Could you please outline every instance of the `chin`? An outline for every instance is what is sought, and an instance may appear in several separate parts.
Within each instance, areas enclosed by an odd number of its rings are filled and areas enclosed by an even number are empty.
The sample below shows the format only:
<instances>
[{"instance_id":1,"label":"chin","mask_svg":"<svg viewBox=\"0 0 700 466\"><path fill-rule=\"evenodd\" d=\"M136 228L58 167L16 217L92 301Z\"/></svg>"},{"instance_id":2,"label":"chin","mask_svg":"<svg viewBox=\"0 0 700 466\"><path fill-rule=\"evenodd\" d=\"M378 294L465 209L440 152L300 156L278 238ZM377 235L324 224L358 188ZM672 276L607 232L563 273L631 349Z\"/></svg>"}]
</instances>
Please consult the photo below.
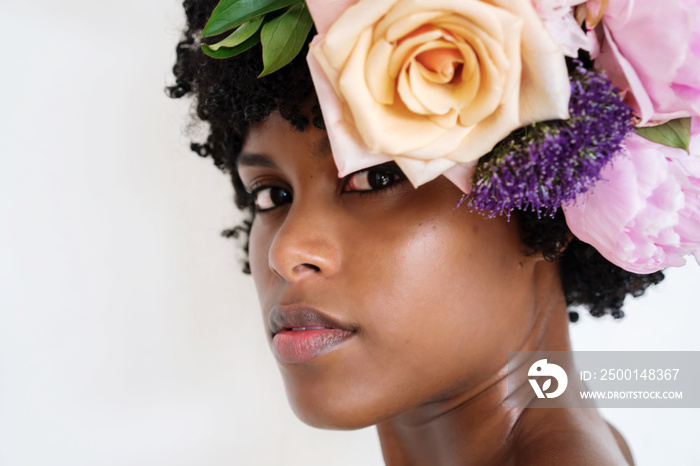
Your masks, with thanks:
<instances>
[{"instance_id":1,"label":"chin","mask_svg":"<svg viewBox=\"0 0 700 466\"><path fill-rule=\"evenodd\" d=\"M293 397L288 392L288 400L293 411L300 420L311 427L335 430L354 430L372 426L382 421L372 415L374 410L369 407L332 399L325 399L317 397Z\"/></svg>"},{"instance_id":2,"label":"chin","mask_svg":"<svg viewBox=\"0 0 700 466\"><path fill-rule=\"evenodd\" d=\"M375 425L386 420L388 416L386 410L388 403L380 397L373 396L366 390L358 389L357 385L347 384L342 388L338 386L328 387L321 383L307 383L297 384L285 379L285 387L289 404L297 417L307 425L317 428L337 430L355 430Z\"/></svg>"}]
</instances>

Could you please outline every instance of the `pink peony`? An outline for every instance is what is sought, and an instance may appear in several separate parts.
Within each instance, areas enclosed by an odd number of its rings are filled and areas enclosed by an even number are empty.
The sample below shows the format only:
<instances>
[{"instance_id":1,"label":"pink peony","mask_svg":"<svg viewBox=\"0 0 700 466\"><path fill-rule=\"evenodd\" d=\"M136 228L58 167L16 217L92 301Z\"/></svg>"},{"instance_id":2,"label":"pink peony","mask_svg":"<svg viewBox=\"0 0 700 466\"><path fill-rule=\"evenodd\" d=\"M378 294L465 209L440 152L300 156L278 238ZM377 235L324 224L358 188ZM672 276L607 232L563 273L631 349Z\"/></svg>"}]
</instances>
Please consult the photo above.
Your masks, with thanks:
<instances>
[{"instance_id":1,"label":"pink peony","mask_svg":"<svg viewBox=\"0 0 700 466\"><path fill-rule=\"evenodd\" d=\"M603 179L590 191L577 197L574 204L564 207L567 224L577 238L592 245L609 261L628 271L642 274L655 272L669 266L681 266L685 264L684 256L692 254L700 264L700 137L693 138L690 155L683 150L660 145L634 135L626 140L626 154L618 155L602 172ZM694 119L694 123L700 123L700 119Z\"/></svg>"},{"instance_id":2,"label":"pink peony","mask_svg":"<svg viewBox=\"0 0 700 466\"><path fill-rule=\"evenodd\" d=\"M700 0L616 0L608 2L603 16L602 25L596 31L600 41L600 53L595 62L596 67L603 70L625 96L625 100L640 119L640 125L678 118L700 115L700 28ZM589 0L587 6L593 10L600 7L600 0Z\"/></svg>"}]
</instances>

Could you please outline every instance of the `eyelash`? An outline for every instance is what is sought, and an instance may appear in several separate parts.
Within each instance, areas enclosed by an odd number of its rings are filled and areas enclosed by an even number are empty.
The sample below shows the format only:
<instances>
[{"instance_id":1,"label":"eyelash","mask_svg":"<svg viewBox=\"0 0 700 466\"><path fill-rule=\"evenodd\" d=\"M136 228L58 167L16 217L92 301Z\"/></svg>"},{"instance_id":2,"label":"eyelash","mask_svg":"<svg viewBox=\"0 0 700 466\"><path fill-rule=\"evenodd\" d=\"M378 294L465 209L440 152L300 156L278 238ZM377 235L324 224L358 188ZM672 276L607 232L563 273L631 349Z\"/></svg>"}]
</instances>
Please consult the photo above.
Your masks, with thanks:
<instances>
[{"instance_id":1,"label":"eyelash","mask_svg":"<svg viewBox=\"0 0 700 466\"><path fill-rule=\"evenodd\" d=\"M346 176L343 181L341 194L349 193L356 194L360 196L376 195L381 192L394 189L399 183L408 180L400 169L394 162L372 167L358 171ZM392 177L392 181L388 186L364 190L357 189L352 191L344 191L353 178L363 173L370 173L373 171L378 171L383 174L386 174ZM289 192L288 190L268 181L262 181L250 187L250 200L251 206L256 214L269 212L285 204L283 203L264 209L259 209L256 202L259 194L267 189L278 189Z\"/></svg>"},{"instance_id":2,"label":"eyelash","mask_svg":"<svg viewBox=\"0 0 700 466\"><path fill-rule=\"evenodd\" d=\"M276 188L281 190L290 191L272 183L268 181L263 181L252 186L250 190L250 203L251 207L256 214L268 212L273 210L279 207L283 204L272 206L274 207L263 209L259 209L257 206L257 198L259 194L266 189L274 189Z\"/></svg>"},{"instance_id":3,"label":"eyelash","mask_svg":"<svg viewBox=\"0 0 700 466\"><path fill-rule=\"evenodd\" d=\"M374 195L387 190L391 190L397 187L398 183L408 180L399 167L395 163L391 162L389 163L372 167L358 171L347 176L343 181L343 192L357 194L361 196ZM388 175L392 178L391 183L387 186L365 190L344 191L350 182L354 177L363 173L367 173L369 175L373 171Z\"/></svg>"}]
</instances>

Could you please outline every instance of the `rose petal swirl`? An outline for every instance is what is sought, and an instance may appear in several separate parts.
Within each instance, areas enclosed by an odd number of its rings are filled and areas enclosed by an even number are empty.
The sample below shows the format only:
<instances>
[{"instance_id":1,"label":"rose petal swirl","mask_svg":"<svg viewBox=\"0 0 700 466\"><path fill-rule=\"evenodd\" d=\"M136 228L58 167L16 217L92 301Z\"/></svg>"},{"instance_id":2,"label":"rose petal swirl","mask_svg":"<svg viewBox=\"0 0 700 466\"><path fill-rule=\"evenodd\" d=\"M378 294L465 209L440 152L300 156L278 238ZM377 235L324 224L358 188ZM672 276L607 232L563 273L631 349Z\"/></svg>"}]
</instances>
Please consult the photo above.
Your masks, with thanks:
<instances>
[{"instance_id":1,"label":"rose petal swirl","mask_svg":"<svg viewBox=\"0 0 700 466\"><path fill-rule=\"evenodd\" d=\"M330 133L341 130L351 139L360 139L368 155L360 156L369 164L373 154L386 154L376 159L385 161L387 155L395 160L415 185L426 182L460 163L464 166L484 155L513 130L536 121L568 118L569 80L563 53L547 31L529 0L361 0L345 10L310 46L314 57L338 97L331 121L326 121L332 145L337 138ZM347 166L357 169L357 162L343 160L343 154L334 154L340 170ZM331 100L318 93L325 116ZM320 6L309 1L309 8L316 22ZM358 157L357 150L348 150L349 157ZM428 176L420 170L429 167ZM334 145L334 152L345 150Z\"/></svg>"}]
</instances>

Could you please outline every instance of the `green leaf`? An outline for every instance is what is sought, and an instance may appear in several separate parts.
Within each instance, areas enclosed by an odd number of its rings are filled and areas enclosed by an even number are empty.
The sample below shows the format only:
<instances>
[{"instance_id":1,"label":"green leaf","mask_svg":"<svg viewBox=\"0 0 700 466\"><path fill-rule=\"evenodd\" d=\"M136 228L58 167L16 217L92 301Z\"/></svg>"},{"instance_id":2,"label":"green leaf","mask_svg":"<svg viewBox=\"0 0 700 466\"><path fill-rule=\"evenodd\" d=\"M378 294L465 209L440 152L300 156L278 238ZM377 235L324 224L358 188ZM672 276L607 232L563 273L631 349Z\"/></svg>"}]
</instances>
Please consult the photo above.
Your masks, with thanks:
<instances>
[{"instance_id":1,"label":"green leaf","mask_svg":"<svg viewBox=\"0 0 700 466\"><path fill-rule=\"evenodd\" d=\"M295 3L302 3L302 0L221 0L213 12L202 32L201 37L211 37L228 31L258 16L287 7Z\"/></svg>"},{"instance_id":2,"label":"green leaf","mask_svg":"<svg viewBox=\"0 0 700 466\"><path fill-rule=\"evenodd\" d=\"M662 125L651 127L644 127L636 128L637 134L651 141L671 147L684 149L687 153L689 151L690 137L690 118L682 118L669 121Z\"/></svg>"},{"instance_id":3,"label":"green leaf","mask_svg":"<svg viewBox=\"0 0 700 466\"><path fill-rule=\"evenodd\" d=\"M304 2L290 7L282 14L266 22L261 28L261 41L263 49L263 59L264 69L258 77L263 77L278 70L292 61L301 50L314 23Z\"/></svg>"},{"instance_id":4,"label":"green leaf","mask_svg":"<svg viewBox=\"0 0 700 466\"><path fill-rule=\"evenodd\" d=\"M261 15L243 24L227 37L218 43L208 45L209 49L213 51L216 51L223 47L228 48L232 48L242 43L255 34L260 28L263 22L265 16Z\"/></svg>"},{"instance_id":5,"label":"green leaf","mask_svg":"<svg viewBox=\"0 0 700 466\"><path fill-rule=\"evenodd\" d=\"M209 45L205 44L201 46L203 52L207 55L213 58L223 59L232 57L245 51L257 44L260 40L260 33L258 29L251 37L234 47L223 47L217 50L212 49Z\"/></svg>"}]
</instances>

